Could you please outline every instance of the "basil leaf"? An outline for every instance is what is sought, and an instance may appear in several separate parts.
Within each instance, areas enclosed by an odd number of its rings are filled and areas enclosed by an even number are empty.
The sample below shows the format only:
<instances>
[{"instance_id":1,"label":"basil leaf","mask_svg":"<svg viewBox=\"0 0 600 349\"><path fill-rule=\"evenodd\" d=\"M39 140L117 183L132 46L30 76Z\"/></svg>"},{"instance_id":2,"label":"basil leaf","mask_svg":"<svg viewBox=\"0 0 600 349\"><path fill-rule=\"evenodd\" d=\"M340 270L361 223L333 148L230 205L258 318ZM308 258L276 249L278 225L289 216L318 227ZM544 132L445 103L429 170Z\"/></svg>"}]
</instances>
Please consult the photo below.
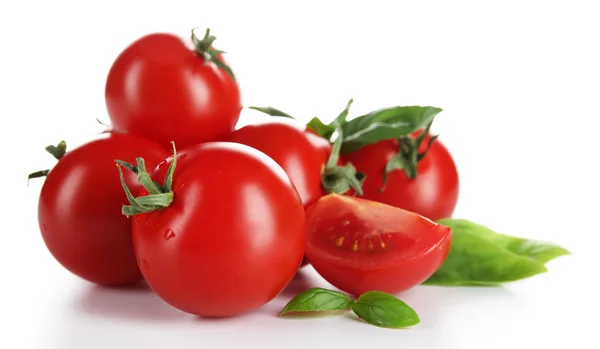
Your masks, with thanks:
<instances>
[{"instance_id":1,"label":"basil leaf","mask_svg":"<svg viewBox=\"0 0 600 349\"><path fill-rule=\"evenodd\" d=\"M346 310L352 308L353 301L349 296L343 293L322 288L313 288L301 293L288 302L280 313L280 316L290 312L310 312L325 311Z\"/></svg>"},{"instance_id":2,"label":"basil leaf","mask_svg":"<svg viewBox=\"0 0 600 349\"><path fill-rule=\"evenodd\" d=\"M432 122L434 118L443 109L427 106L400 106L377 110L365 115L361 116L342 124L342 130L345 136L344 143L342 147L342 153L352 152L365 146L382 140L395 138L407 135L426 126Z\"/></svg>"},{"instance_id":3,"label":"basil leaf","mask_svg":"<svg viewBox=\"0 0 600 349\"><path fill-rule=\"evenodd\" d=\"M408 305L399 299L389 294L377 291L370 291L361 295L352 306L353 312L360 318L370 324L381 327L392 328L399 328L412 326L418 324L420 321L418 314Z\"/></svg>"},{"instance_id":4,"label":"basil leaf","mask_svg":"<svg viewBox=\"0 0 600 349\"><path fill-rule=\"evenodd\" d=\"M288 118L295 119L294 117L278 109L271 107L261 107L251 106L247 108L262 112L271 116L287 117Z\"/></svg>"},{"instance_id":5,"label":"basil leaf","mask_svg":"<svg viewBox=\"0 0 600 349\"><path fill-rule=\"evenodd\" d=\"M328 125L323 123L318 117L315 117L309 121L306 127L312 130L320 136L328 140L330 140L332 136L336 129L336 127L332 125Z\"/></svg>"},{"instance_id":6,"label":"basil leaf","mask_svg":"<svg viewBox=\"0 0 600 349\"><path fill-rule=\"evenodd\" d=\"M464 219L442 219L437 222L452 228L453 239L450 251L446 259L439 269L427 280L422 284L451 286L484 285L495 285L527 278L547 271L544 263L554 258L568 253L568 251L556 245L542 242L537 242L507 235L499 234L483 226Z\"/></svg>"},{"instance_id":7,"label":"basil leaf","mask_svg":"<svg viewBox=\"0 0 600 349\"><path fill-rule=\"evenodd\" d=\"M570 254L570 252L564 248L552 243L543 241L531 240L497 233L484 226L462 219L451 220L448 219L440 221L440 223L459 229L467 229L476 230L479 236L486 239L496 245L518 255L523 256L544 264L553 259L561 256Z\"/></svg>"}]
</instances>

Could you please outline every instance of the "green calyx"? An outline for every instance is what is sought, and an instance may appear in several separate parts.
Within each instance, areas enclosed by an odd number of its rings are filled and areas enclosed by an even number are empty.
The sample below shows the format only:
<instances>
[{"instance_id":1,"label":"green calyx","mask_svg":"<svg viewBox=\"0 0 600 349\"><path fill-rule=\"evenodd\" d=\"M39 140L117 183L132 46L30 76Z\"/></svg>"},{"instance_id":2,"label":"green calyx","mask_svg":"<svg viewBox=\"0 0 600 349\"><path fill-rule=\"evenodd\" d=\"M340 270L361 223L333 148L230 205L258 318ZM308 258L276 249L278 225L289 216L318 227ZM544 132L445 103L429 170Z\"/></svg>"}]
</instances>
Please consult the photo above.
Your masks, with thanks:
<instances>
[{"instance_id":1,"label":"green calyx","mask_svg":"<svg viewBox=\"0 0 600 349\"><path fill-rule=\"evenodd\" d=\"M115 160L119 173L121 184L124 190L130 205L124 205L121 212L128 217L133 215L152 212L168 207L172 203L174 195L172 189L173 175L176 167L177 159L177 154L174 142L171 142L173 149L173 159L170 165L164 182L162 185L153 181L146 168L145 162L143 158L136 158L137 166L121 160ZM122 167L124 167L137 175L138 182L148 191L149 195L135 198L128 187L125 181Z\"/></svg>"},{"instance_id":2,"label":"green calyx","mask_svg":"<svg viewBox=\"0 0 600 349\"><path fill-rule=\"evenodd\" d=\"M52 155L55 159L60 160L66 153L67 146L65 140L61 140L56 146L52 145L45 147L45 150ZM47 176L50 171L49 169L45 169L28 174L28 181L34 178L38 178Z\"/></svg>"},{"instance_id":3,"label":"green calyx","mask_svg":"<svg viewBox=\"0 0 600 349\"><path fill-rule=\"evenodd\" d=\"M414 138L410 135L401 136L397 138L399 150L395 156L387 162L383 175L383 184L379 191L384 191L387 183L387 179L389 172L400 169L404 170L408 178L413 179L417 179L417 170L418 162L424 158L439 135L430 136L425 151L419 152L422 143L429 133L432 123L431 121L420 134L418 137Z\"/></svg>"},{"instance_id":4,"label":"green calyx","mask_svg":"<svg viewBox=\"0 0 600 349\"><path fill-rule=\"evenodd\" d=\"M430 106L396 106L375 110L369 113L347 120L349 109L354 100L351 99L342 113L330 123L325 123L317 117L311 118L306 127L333 144L333 150L329 160L323 170L322 183L327 192L344 193L350 188L354 188L357 194L362 195L362 185L366 177L358 171L349 163L342 167L337 165L340 154L352 153L364 147L384 140L397 139L399 144L399 153L387 163L383 175L383 185L380 191L384 191L389 172L400 169L404 170L409 178L413 179L417 177L417 163L424 158L438 135L430 137L426 149L422 152L418 152L428 133L435 117L443 109ZM272 116L294 118L288 114L278 109L271 107L249 107L252 109L260 111ZM410 135L417 130L424 130L416 139ZM331 140L337 133L337 139Z\"/></svg>"},{"instance_id":5,"label":"green calyx","mask_svg":"<svg viewBox=\"0 0 600 349\"><path fill-rule=\"evenodd\" d=\"M328 125L323 124L319 119L315 117L308 123L307 128L315 132L320 136L330 141L332 136L337 132L337 139L333 142L332 151L327 162L323 167L321 177L321 183L326 192L333 193L344 194L351 188L359 195L363 195L362 186L366 176L361 172L357 172L355 167L349 163L344 166L338 166L341 151L344 140L344 132L342 126L345 124L353 99L350 99L345 108L337 117L333 122ZM253 109L275 117L295 118L289 114L273 107L260 107L252 106L248 109Z\"/></svg>"},{"instance_id":6,"label":"green calyx","mask_svg":"<svg viewBox=\"0 0 600 349\"><path fill-rule=\"evenodd\" d=\"M212 45L217 38L210 34L210 28L206 29L204 37L201 39L198 38L195 33L196 27L191 32L191 39L194 45L194 49L196 53L200 56L204 58L205 64L212 62L220 68L224 70L234 81L236 80L232 70L227 64L218 57L218 56L227 52L219 50L213 48Z\"/></svg>"},{"instance_id":7,"label":"green calyx","mask_svg":"<svg viewBox=\"0 0 600 349\"><path fill-rule=\"evenodd\" d=\"M344 132L341 125L345 122L351 106L354 99L350 99L345 108L333 122L337 136L334 142L330 156L322 172L321 183L326 192L333 193L343 194L352 188L359 195L363 195L362 185L366 177L363 173L357 172L355 167L350 162L343 166L338 166L341 148L344 140Z\"/></svg>"}]
</instances>

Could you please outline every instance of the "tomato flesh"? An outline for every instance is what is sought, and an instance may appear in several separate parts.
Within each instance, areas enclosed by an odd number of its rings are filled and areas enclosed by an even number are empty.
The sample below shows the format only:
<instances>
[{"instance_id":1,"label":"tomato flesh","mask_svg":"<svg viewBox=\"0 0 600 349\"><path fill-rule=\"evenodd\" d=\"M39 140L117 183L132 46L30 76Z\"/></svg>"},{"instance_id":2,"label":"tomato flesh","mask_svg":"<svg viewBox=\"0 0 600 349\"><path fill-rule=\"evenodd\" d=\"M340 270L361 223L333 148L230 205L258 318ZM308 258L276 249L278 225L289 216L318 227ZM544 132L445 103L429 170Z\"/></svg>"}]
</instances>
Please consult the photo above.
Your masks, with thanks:
<instances>
[{"instance_id":1,"label":"tomato flesh","mask_svg":"<svg viewBox=\"0 0 600 349\"><path fill-rule=\"evenodd\" d=\"M373 201L354 197L331 194L322 198L307 211L307 257L318 273L334 286L344 291L357 295L372 290L377 290L390 293L398 293L411 288L423 282L437 270L448 254L452 236L450 229L414 213Z\"/></svg>"},{"instance_id":2,"label":"tomato flesh","mask_svg":"<svg viewBox=\"0 0 600 349\"><path fill-rule=\"evenodd\" d=\"M190 147L180 152L173 178L173 201L171 205L158 211L133 216L133 238L135 251L144 277L150 286L163 300L182 311L206 317L224 317L236 315L256 309L273 299L286 287L298 270L304 254L306 244L305 215L302 203L290 180L281 167L263 153L242 144L214 142ZM158 166L152 177L159 183L163 183L172 157ZM147 195L143 189L140 195Z\"/></svg>"}]
</instances>

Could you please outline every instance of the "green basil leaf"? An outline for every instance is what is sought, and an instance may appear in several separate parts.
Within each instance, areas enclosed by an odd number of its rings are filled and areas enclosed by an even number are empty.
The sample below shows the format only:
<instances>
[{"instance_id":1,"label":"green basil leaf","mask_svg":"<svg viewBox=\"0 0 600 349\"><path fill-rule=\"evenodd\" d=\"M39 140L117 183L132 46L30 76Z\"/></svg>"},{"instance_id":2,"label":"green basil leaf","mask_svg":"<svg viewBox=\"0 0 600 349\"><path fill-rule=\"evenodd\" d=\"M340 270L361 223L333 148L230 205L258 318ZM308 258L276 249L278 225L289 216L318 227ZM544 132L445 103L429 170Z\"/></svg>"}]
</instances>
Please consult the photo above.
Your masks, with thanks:
<instances>
[{"instance_id":1,"label":"green basil leaf","mask_svg":"<svg viewBox=\"0 0 600 349\"><path fill-rule=\"evenodd\" d=\"M278 109L271 107L260 107L252 106L247 108L255 110L262 112L271 116L285 117L293 119L295 119L294 117Z\"/></svg>"},{"instance_id":2,"label":"green basil leaf","mask_svg":"<svg viewBox=\"0 0 600 349\"><path fill-rule=\"evenodd\" d=\"M352 152L365 146L382 140L394 138L407 135L415 131L427 126L442 109L428 106L399 106L397 107L387 108L374 111L368 114L358 117L342 124L342 130L345 136L342 148L342 153Z\"/></svg>"},{"instance_id":3,"label":"green basil leaf","mask_svg":"<svg viewBox=\"0 0 600 349\"><path fill-rule=\"evenodd\" d=\"M412 326L418 324L420 321L418 314L407 304L394 296L383 292L375 291L370 291L361 295L352 306L353 312L360 318L370 324L381 327L392 328L399 328Z\"/></svg>"},{"instance_id":4,"label":"green basil leaf","mask_svg":"<svg viewBox=\"0 0 600 349\"><path fill-rule=\"evenodd\" d=\"M449 254L441 267L423 284L455 286L464 285L495 285L527 278L547 271L544 263L559 256L568 254L568 251L554 244L533 241L497 233L483 226L464 219L442 219L437 222L452 228L453 239Z\"/></svg>"},{"instance_id":5,"label":"green basil leaf","mask_svg":"<svg viewBox=\"0 0 600 349\"><path fill-rule=\"evenodd\" d=\"M349 296L343 293L322 288L313 288L301 293L288 302L280 313L282 315L292 312L310 312L327 311L346 310L352 308L353 301Z\"/></svg>"},{"instance_id":6,"label":"green basil leaf","mask_svg":"<svg viewBox=\"0 0 600 349\"><path fill-rule=\"evenodd\" d=\"M315 117L309 121L306 127L312 130L320 136L328 140L330 140L336 129L336 127L332 125L328 125L323 123L318 117Z\"/></svg>"},{"instance_id":7,"label":"green basil leaf","mask_svg":"<svg viewBox=\"0 0 600 349\"><path fill-rule=\"evenodd\" d=\"M555 244L549 242L525 239L498 233L493 231L485 226L462 219L449 220L440 220L440 223L445 224L452 225L451 228L476 230L479 236L486 239L496 245L518 255L523 256L544 264L553 259L561 256L570 254L570 252L564 248Z\"/></svg>"}]
</instances>

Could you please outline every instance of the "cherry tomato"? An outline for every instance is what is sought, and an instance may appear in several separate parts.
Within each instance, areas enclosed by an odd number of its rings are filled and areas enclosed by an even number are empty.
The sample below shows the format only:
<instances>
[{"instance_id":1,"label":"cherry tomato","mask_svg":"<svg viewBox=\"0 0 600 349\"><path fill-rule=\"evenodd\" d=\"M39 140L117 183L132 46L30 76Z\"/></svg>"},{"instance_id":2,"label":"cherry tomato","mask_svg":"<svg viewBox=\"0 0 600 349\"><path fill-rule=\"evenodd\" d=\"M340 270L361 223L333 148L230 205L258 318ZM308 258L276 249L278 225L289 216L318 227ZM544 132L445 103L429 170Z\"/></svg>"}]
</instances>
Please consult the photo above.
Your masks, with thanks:
<instances>
[{"instance_id":1,"label":"cherry tomato","mask_svg":"<svg viewBox=\"0 0 600 349\"><path fill-rule=\"evenodd\" d=\"M177 36L164 33L157 33L144 36L134 42L122 51L114 62L108 74L105 89L106 106L113 126L115 130L138 134L159 142L170 149L170 142L174 141L181 148L194 144L223 139L233 130L237 122L242 108L239 88L234 79L226 70L216 65L213 61L218 60L226 65L221 54L211 54L212 62L206 62L203 54L211 52L212 48L202 48L209 42L196 42L194 47Z\"/></svg>"},{"instance_id":2,"label":"cherry tomato","mask_svg":"<svg viewBox=\"0 0 600 349\"><path fill-rule=\"evenodd\" d=\"M329 142L304 126L292 120L281 119L245 126L232 133L228 141L244 144L259 150L274 159L286 172L295 186L303 202L305 208L310 206L322 196L327 194L321 183L322 171L331 153L332 147ZM302 261L302 266L309 264L306 258Z\"/></svg>"},{"instance_id":3,"label":"cherry tomato","mask_svg":"<svg viewBox=\"0 0 600 349\"><path fill-rule=\"evenodd\" d=\"M276 162L257 150L244 145L226 142L213 142L189 147L178 154L172 184L173 201L166 207L152 212L132 215L134 248L143 274L150 287L166 302L185 312L207 317L227 317L257 309L274 298L286 287L298 270L304 254L306 244L305 215L301 200L288 176ZM159 183L163 183L174 158L170 158L157 168L152 177ZM150 193L143 188L139 196L146 196Z\"/></svg>"},{"instance_id":4,"label":"cherry tomato","mask_svg":"<svg viewBox=\"0 0 600 349\"><path fill-rule=\"evenodd\" d=\"M335 194L331 194L323 197L307 210L307 246L306 255L317 272L332 285L346 292L356 295L373 290L394 294L404 291L422 283L436 271L447 257L452 239L451 230L443 225L437 224L415 213L377 202L355 197Z\"/></svg>"},{"instance_id":5,"label":"cherry tomato","mask_svg":"<svg viewBox=\"0 0 600 349\"><path fill-rule=\"evenodd\" d=\"M259 150L275 160L287 173L299 193L305 207L309 206L326 193L321 184L322 171L330 155L332 147L328 141L309 130L304 126L292 120L281 119L245 126L232 133L228 141L244 144Z\"/></svg>"},{"instance_id":6,"label":"cherry tomato","mask_svg":"<svg viewBox=\"0 0 600 349\"><path fill-rule=\"evenodd\" d=\"M128 202L120 184L115 159L134 161L137 156L144 156L150 165L155 166L170 154L158 143L133 135L108 133L66 153L49 172L41 190L38 207L39 224L44 242L52 255L61 265L74 274L90 282L105 285L123 285L138 282L142 277L134 255L131 234L131 222L121 214L121 205ZM126 180L133 190L141 190L134 175L129 173Z\"/></svg>"},{"instance_id":7,"label":"cherry tomato","mask_svg":"<svg viewBox=\"0 0 600 349\"><path fill-rule=\"evenodd\" d=\"M353 164L358 170L366 175L366 179L363 184L364 198L387 204L420 214L432 220L450 217L454 211L458 200L459 188L459 178L457 168L451 154L439 139L434 141L426 154L417 164L417 174L415 178L410 178L404 170L400 169L389 171L386 186L383 185L383 176L387 162L399 153L399 145L396 139L382 141L369 145L351 153L344 155L344 160ZM431 135L427 135L421 144L420 152L424 151ZM412 136L418 136L417 132Z\"/></svg>"}]
</instances>

